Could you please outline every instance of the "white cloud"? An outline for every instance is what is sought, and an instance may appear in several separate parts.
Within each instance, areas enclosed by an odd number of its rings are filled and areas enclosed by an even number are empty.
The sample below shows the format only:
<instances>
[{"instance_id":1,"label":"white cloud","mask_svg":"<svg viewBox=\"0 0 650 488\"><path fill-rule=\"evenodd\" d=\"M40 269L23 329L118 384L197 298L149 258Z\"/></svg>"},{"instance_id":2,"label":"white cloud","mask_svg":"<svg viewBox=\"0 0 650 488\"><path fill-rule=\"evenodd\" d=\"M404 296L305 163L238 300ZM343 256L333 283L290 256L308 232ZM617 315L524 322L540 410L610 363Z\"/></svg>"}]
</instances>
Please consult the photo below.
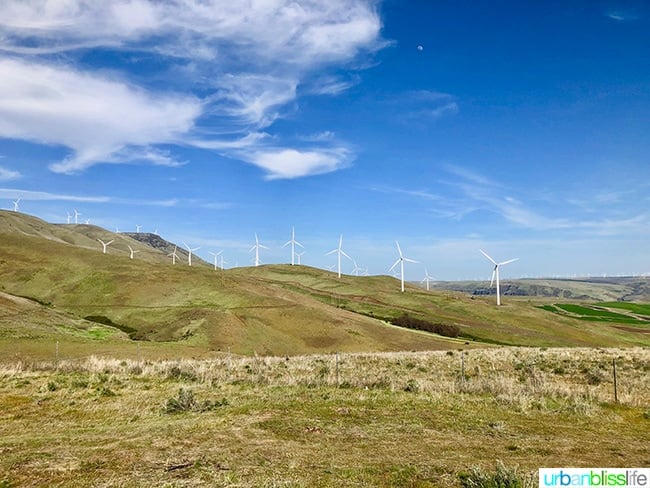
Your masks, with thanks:
<instances>
[{"instance_id":1,"label":"white cloud","mask_svg":"<svg viewBox=\"0 0 650 488\"><path fill-rule=\"evenodd\" d=\"M346 148L338 147L337 148L300 150L289 148L262 148L241 153L241 158L265 170L269 179L295 178L304 176L331 172L346 166L351 161L351 154Z\"/></svg>"},{"instance_id":2,"label":"white cloud","mask_svg":"<svg viewBox=\"0 0 650 488\"><path fill-rule=\"evenodd\" d=\"M99 162L122 163L135 159L173 166L183 164L154 146L161 144L185 144L225 151L228 156L237 156L235 149L247 148L255 161L269 161L273 154L260 146L260 129L269 127L289 111L296 111L297 88L317 70L324 81L313 94L338 94L356 82L354 77L327 76L325 67L346 68L363 52L373 52L387 45L380 37L381 22L374 0L332 0L327 2L282 0L253 1L247 0L118 0L91 3L86 0L4 0L0 24L0 69L4 73L0 83L0 136L68 147L73 154L50 167L55 171L67 173L83 170ZM160 75L177 74L170 82L176 94L146 89L147 80L139 78L138 85L129 80L125 66L114 66L112 74L97 71L74 52L94 48L160 57ZM271 173L303 175L341 166L336 147L319 153L295 147L292 159L305 161L301 170ZM55 64L50 56L56 53L64 53L70 65ZM200 137L212 131L228 136ZM200 97L192 94L199 88Z\"/></svg>"},{"instance_id":3,"label":"white cloud","mask_svg":"<svg viewBox=\"0 0 650 488\"><path fill-rule=\"evenodd\" d=\"M22 176L20 172L4 168L5 167L0 167L0 181L8 181L18 179L22 177Z\"/></svg>"},{"instance_id":4,"label":"white cloud","mask_svg":"<svg viewBox=\"0 0 650 488\"><path fill-rule=\"evenodd\" d=\"M0 59L0 71L4 74L0 79L0 137L21 139L41 143L66 146L74 152L71 156L51 166L52 171L69 173L82 170L98 162L122 160L119 153L133 146L147 147L151 144L175 142L190 129L202 106L196 98L146 92L116 80L111 80L54 65L30 63L11 59ZM138 157L160 163L160 154L154 151L140 152Z\"/></svg>"}]
</instances>

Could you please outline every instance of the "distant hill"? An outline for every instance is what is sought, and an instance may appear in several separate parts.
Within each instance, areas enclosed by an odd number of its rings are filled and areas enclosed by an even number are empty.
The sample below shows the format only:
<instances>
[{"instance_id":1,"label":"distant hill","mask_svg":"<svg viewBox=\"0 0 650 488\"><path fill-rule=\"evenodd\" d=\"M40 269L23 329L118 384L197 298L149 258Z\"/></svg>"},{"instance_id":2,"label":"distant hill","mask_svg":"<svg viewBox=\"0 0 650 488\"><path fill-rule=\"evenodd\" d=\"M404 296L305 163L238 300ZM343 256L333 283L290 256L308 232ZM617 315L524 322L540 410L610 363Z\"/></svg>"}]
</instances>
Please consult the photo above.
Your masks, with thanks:
<instances>
[{"instance_id":1,"label":"distant hill","mask_svg":"<svg viewBox=\"0 0 650 488\"><path fill-rule=\"evenodd\" d=\"M190 267L185 262L174 265L168 255L174 245L153 234L118 234L90 225L55 225L20 213L0 211L0 290L10 297L26 297L38 305L41 331L47 331L49 321L54 332L58 323L79 327L110 327L116 340L152 341L196 351L231 351L235 353L284 355L334 351L382 351L448 349L487 343L547 346L562 345L605 346L650 345L650 335L617 328L615 324L583 321L541 309L527 299L507 297L502 307L496 308L493 298L440 290L428 292L417 286L407 285L407 293L400 293L397 279L385 276L358 277L345 275L339 280L334 273L306 266L272 265L216 270L206 263ZM421 322L458 328L462 336L458 339L452 339L425 332L404 329L388 324L404 315ZM97 239L114 241L104 255ZM0 329L13 330L10 321L0 321ZM38 322L36 315L25 314L25 323ZM128 245L140 251L131 260Z\"/></svg>"},{"instance_id":2,"label":"distant hill","mask_svg":"<svg viewBox=\"0 0 650 488\"><path fill-rule=\"evenodd\" d=\"M528 279L508 280L501 283L501 293L505 296L542 297L575 300L608 301L627 301L650 302L650 279L643 277L612 277L607 278L551 279ZM495 287L490 288L486 282L466 281L462 282L443 282L431 284L431 288L441 290L452 290L474 295L490 295L495 294Z\"/></svg>"}]
</instances>

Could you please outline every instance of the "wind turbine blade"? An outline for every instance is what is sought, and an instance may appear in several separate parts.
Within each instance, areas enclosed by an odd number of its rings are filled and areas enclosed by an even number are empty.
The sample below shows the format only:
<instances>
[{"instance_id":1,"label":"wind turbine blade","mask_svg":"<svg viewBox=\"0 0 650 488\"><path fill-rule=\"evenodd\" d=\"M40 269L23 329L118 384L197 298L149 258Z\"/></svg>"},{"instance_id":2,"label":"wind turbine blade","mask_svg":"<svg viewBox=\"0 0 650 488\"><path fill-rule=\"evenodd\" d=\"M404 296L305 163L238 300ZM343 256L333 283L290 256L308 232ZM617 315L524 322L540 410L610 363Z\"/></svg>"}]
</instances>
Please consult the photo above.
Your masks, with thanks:
<instances>
[{"instance_id":1,"label":"wind turbine blade","mask_svg":"<svg viewBox=\"0 0 650 488\"><path fill-rule=\"evenodd\" d=\"M494 282L496 271L496 266L493 270L493 271L490 283L490 288L492 288Z\"/></svg>"},{"instance_id":2,"label":"wind turbine blade","mask_svg":"<svg viewBox=\"0 0 650 488\"><path fill-rule=\"evenodd\" d=\"M516 261L520 258L516 258L512 259L499 263L500 267L502 265L505 265Z\"/></svg>"},{"instance_id":3,"label":"wind turbine blade","mask_svg":"<svg viewBox=\"0 0 650 488\"><path fill-rule=\"evenodd\" d=\"M352 260L352 258L346 254L343 250L340 250L340 253L344 256L351 260Z\"/></svg>"},{"instance_id":4,"label":"wind turbine blade","mask_svg":"<svg viewBox=\"0 0 650 488\"><path fill-rule=\"evenodd\" d=\"M298 241L294 241L295 245L299 246L300 247L304 248L304 246L300 243Z\"/></svg>"},{"instance_id":5,"label":"wind turbine blade","mask_svg":"<svg viewBox=\"0 0 650 488\"><path fill-rule=\"evenodd\" d=\"M418 261L410 259L411 258L401 258L405 261L413 263L419 263Z\"/></svg>"},{"instance_id":6,"label":"wind turbine blade","mask_svg":"<svg viewBox=\"0 0 650 488\"><path fill-rule=\"evenodd\" d=\"M263 245L259 244L259 246L258 244L259 248L267 249L268 250L269 248Z\"/></svg>"},{"instance_id":7,"label":"wind turbine blade","mask_svg":"<svg viewBox=\"0 0 650 488\"><path fill-rule=\"evenodd\" d=\"M401 259L403 256L403 255L399 244L397 240L396 242L395 240L397 247L400 257Z\"/></svg>"},{"instance_id":8,"label":"wind turbine blade","mask_svg":"<svg viewBox=\"0 0 650 488\"><path fill-rule=\"evenodd\" d=\"M108 245L109 245L113 242L115 241L113 240L110 241L105 244Z\"/></svg>"},{"instance_id":9,"label":"wind turbine blade","mask_svg":"<svg viewBox=\"0 0 650 488\"><path fill-rule=\"evenodd\" d=\"M282 245L282 247L286 247L288 245L292 243L292 241L290 241L286 242L286 243Z\"/></svg>"},{"instance_id":10,"label":"wind turbine blade","mask_svg":"<svg viewBox=\"0 0 650 488\"><path fill-rule=\"evenodd\" d=\"M480 252L494 264L497 265L496 261L486 253L483 250L479 249Z\"/></svg>"},{"instance_id":11,"label":"wind turbine blade","mask_svg":"<svg viewBox=\"0 0 650 488\"><path fill-rule=\"evenodd\" d=\"M324 255L330 255L334 253L338 252L338 249L334 249L334 250L328 252Z\"/></svg>"},{"instance_id":12,"label":"wind turbine blade","mask_svg":"<svg viewBox=\"0 0 650 488\"><path fill-rule=\"evenodd\" d=\"M389 272L393 270L401 261L401 259L399 259L389 268Z\"/></svg>"}]
</instances>

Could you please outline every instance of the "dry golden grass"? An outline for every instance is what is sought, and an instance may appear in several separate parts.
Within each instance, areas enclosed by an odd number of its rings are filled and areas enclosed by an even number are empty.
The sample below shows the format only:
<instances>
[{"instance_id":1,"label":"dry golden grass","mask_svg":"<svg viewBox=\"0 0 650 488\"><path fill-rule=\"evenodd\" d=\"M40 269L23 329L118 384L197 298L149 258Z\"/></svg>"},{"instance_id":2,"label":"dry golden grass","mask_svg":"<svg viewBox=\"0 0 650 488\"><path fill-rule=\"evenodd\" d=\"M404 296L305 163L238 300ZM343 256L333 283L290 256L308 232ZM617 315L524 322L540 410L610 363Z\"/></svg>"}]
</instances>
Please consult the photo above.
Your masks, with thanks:
<instances>
[{"instance_id":1,"label":"dry golden grass","mask_svg":"<svg viewBox=\"0 0 650 488\"><path fill-rule=\"evenodd\" d=\"M526 473L543 466L645 466L650 464L650 352L646 349L576 349L500 348L488 350L338 355L327 355L292 357L241 357L227 354L215 360L138 361L91 358L79 361L5 363L0 369L0 471L9 486L391 486L459 486L459 474L474 466L492 470L497 459ZM613 402L612 358L617 360L619 405ZM185 398L186 412L166 413L166 405Z\"/></svg>"}]
</instances>

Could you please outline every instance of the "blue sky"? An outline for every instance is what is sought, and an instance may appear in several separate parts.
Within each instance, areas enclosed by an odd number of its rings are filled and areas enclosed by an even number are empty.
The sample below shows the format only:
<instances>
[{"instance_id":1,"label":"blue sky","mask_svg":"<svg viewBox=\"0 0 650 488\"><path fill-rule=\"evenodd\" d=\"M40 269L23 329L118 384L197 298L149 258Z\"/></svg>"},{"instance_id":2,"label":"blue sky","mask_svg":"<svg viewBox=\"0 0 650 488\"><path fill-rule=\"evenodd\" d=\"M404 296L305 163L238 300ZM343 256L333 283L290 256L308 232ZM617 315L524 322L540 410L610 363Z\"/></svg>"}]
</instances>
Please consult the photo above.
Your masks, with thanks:
<instances>
[{"instance_id":1,"label":"blue sky","mask_svg":"<svg viewBox=\"0 0 650 488\"><path fill-rule=\"evenodd\" d=\"M501 271L503 277L650 273L650 8L646 2L397 1L181 0L115 0L107 3L76 0L5 0L0 25L0 199L8 209L20 197L20 210L52 222L64 222L75 208L80 219L115 231L156 231L167 239L200 247L199 256L222 250L228 266L250 266L255 232L266 247L259 256L264 263L290 262L289 248L282 248L295 225L297 238L305 247L301 263L325 268L335 263L335 256L327 255L343 233L343 249L371 274L385 274L397 257L396 239L407 256L421 263L406 263L406 279L419 280L427 272L442 280L489 279L492 267L478 251L481 247L499 261L519 257ZM343 272L351 272L354 263L344 260Z\"/></svg>"}]
</instances>

